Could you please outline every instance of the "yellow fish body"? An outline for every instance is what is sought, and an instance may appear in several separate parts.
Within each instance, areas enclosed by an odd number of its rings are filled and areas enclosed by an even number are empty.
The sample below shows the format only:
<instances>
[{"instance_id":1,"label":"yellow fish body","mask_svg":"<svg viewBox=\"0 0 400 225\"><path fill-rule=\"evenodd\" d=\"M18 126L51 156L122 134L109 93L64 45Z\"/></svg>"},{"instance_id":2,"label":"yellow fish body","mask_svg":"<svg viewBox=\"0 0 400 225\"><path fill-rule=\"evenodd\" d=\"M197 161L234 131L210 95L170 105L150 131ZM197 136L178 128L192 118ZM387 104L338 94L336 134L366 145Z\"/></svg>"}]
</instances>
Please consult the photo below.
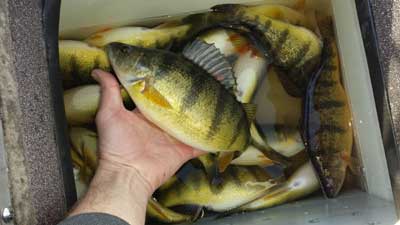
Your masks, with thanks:
<instances>
[{"instance_id":1,"label":"yellow fish body","mask_svg":"<svg viewBox=\"0 0 400 225\"><path fill-rule=\"evenodd\" d=\"M286 182L280 187L270 192L263 197L256 200L248 204L241 207L240 210L246 211L250 211L260 209L271 207L289 202L306 196L313 193L319 189L319 181L314 171L312 164L309 162L299 168L296 172L292 174Z\"/></svg>"},{"instance_id":2,"label":"yellow fish body","mask_svg":"<svg viewBox=\"0 0 400 225\"><path fill-rule=\"evenodd\" d=\"M325 41L326 59L320 70L312 80L305 103L305 118L304 122L305 128L305 135L308 146L307 148L310 158L318 173L325 194L329 197L333 197L337 196L341 189L345 179L347 166L351 166L353 139L352 120L349 102L344 88L341 81L340 61L336 44L334 39L332 23L330 19L324 21L320 21L320 29Z\"/></svg>"},{"instance_id":3,"label":"yellow fish body","mask_svg":"<svg viewBox=\"0 0 400 225\"><path fill-rule=\"evenodd\" d=\"M190 15L183 19L183 24L192 24L190 34L197 34L211 27L218 26L226 26L242 30L249 35L253 35L262 46L265 54L273 59L272 63L287 69L298 69L310 66L314 66L318 61L322 50L322 43L318 36L308 29L265 16L261 13L254 13L247 7L242 5L228 4L223 5L218 5L213 7L211 12Z\"/></svg>"},{"instance_id":4,"label":"yellow fish body","mask_svg":"<svg viewBox=\"0 0 400 225\"><path fill-rule=\"evenodd\" d=\"M106 49L114 70L120 81L144 116L168 133L183 142L199 149L212 152L227 151L242 151L246 149L250 141L249 122L243 106L220 83L199 67L181 56L161 50L140 48L112 42Z\"/></svg>"},{"instance_id":5,"label":"yellow fish body","mask_svg":"<svg viewBox=\"0 0 400 225\"><path fill-rule=\"evenodd\" d=\"M93 46L99 47L103 47L112 42L117 42L137 46L148 48L163 48L173 41L178 40L184 36L191 26L188 25L183 25L179 26L162 28L155 28L151 29L142 27L122 27L108 30L96 33L88 37L88 38L84 41Z\"/></svg>"},{"instance_id":6,"label":"yellow fish body","mask_svg":"<svg viewBox=\"0 0 400 225\"><path fill-rule=\"evenodd\" d=\"M111 69L108 59L105 52L102 49L90 46L85 42L69 40L59 40L59 59L60 71L62 76L63 82L64 87L68 88L84 84L90 84L95 83L94 79L90 76L93 69L101 69L105 71L110 71Z\"/></svg>"},{"instance_id":7,"label":"yellow fish body","mask_svg":"<svg viewBox=\"0 0 400 225\"><path fill-rule=\"evenodd\" d=\"M276 180L272 179L264 170L259 167L250 167L230 166L219 176L222 181L221 185L213 185L208 178L206 172L200 169L192 169L189 165L185 165L178 174L174 184L167 188L160 190L158 198L161 204L167 207L190 205L203 206L210 210L220 212L230 210L238 207L254 200L264 195L272 188L276 185Z\"/></svg>"}]
</instances>

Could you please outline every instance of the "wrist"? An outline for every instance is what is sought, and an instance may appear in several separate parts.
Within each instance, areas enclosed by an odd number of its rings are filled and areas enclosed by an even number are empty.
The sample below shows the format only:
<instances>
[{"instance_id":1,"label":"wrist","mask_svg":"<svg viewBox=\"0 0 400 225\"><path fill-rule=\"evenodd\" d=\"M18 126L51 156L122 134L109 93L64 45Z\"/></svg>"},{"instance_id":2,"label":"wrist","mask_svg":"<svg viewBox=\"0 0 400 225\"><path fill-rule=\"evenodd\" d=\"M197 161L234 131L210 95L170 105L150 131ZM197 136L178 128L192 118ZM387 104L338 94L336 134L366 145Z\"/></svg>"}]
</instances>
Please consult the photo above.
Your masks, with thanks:
<instances>
[{"instance_id":1,"label":"wrist","mask_svg":"<svg viewBox=\"0 0 400 225\"><path fill-rule=\"evenodd\" d=\"M120 180L116 178L120 178L124 185L132 191L131 195L135 195L137 193L143 196L147 196L146 200L150 197L155 190L148 180L144 176L142 172L134 166L114 161L103 159L100 158L99 165L95 176L109 177L113 177L118 181Z\"/></svg>"},{"instance_id":2,"label":"wrist","mask_svg":"<svg viewBox=\"0 0 400 225\"><path fill-rule=\"evenodd\" d=\"M100 160L98 168L87 193L71 213L70 216L79 214L97 212L110 214L118 217L126 221L131 224L140 225L144 225L147 202L152 193L152 191L143 179L142 175L134 168Z\"/></svg>"}]
</instances>

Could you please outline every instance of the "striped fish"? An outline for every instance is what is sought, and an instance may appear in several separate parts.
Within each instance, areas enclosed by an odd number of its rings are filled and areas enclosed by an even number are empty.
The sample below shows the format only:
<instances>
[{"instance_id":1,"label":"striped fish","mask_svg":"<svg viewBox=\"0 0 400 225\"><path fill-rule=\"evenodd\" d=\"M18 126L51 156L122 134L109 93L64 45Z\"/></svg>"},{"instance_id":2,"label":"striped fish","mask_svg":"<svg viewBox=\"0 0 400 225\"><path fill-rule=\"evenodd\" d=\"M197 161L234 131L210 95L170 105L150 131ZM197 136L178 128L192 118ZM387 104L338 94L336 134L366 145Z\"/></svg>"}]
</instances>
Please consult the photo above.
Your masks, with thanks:
<instances>
[{"instance_id":1,"label":"striped fish","mask_svg":"<svg viewBox=\"0 0 400 225\"><path fill-rule=\"evenodd\" d=\"M168 188L164 188L158 191L158 199L161 204L168 207L191 205L202 206L212 211L221 212L233 209L250 202L266 194L269 190L277 185L277 180L270 177L264 170L259 167L250 167L230 166L220 175L223 182L219 185L214 185L209 182L206 172L202 169L196 169L191 163L187 163L176 175L175 182Z\"/></svg>"},{"instance_id":2,"label":"striped fish","mask_svg":"<svg viewBox=\"0 0 400 225\"><path fill-rule=\"evenodd\" d=\"M91 76L92 70L97 68L106 71L111 71L111 67L105 52L99 48L89 46L87 43L79 41L67 40L59 40L59 59L60 71L62 76L63 84L64 88L69 88L85 84L95 84L96 82Z\"/></svg>"},{"instance_id":3,"label":"striped fish","mask_svg":"<svg viewBox=\"0 0 400 225\"><path fill-rule=\"evenodd\" d=\"M278 20L295 25L304 27L308 28L312 28L310 25L308 20L306 16L301 12L297 10L283 5L273 4L261 4L263 5L250 6L242 5L242 10L246 11L249 14L251 14L255 16L265 16L273 19Z\"/></svg>"},{"instance_id":4,"label":"striped fish","mask_svg":"<svg viewBox=\"0 0 400 225\"><path fill-rule=\"evenodd\" d=\"M114 42L118 42L138 46L149 48L163 48L169 45L172 41L177 40L185 36L190 27L189 25L184 25L180 26L175 26L169 27L155 28L151 29L142 27L123 27L112 29L107 30L96 33L87 38L85 41L92 46L103 47L108 44Z\"/></svg>"},{"instance_id":5,"label":"striped fish","mask_svg":"<svg viewBox=\"0 0 400 225\"><path fill-rule=\"evenodd\" d=\"M198 66L180 55L161 50L140 48L119 43L112 43L106 47L107 53L118 78L144 116L165 131L179 140L189 145L209 152L232 151L244 151L250 142L249 121L243 105L214 78Z\"/></svg>"},{"instance_id":6,"label":"striped fish","mask_svg":"<svg viewBox=\"0 0 400 225\"><path fill-rule=\"evenodd\" d=\"M251 211L259 209L267 208L286 203L302 198L313 193L319 189L319 182L317 177L310 162L305 163L305 164L298 168L298 170L291 175L287 181L280 187L275 189L264 196L250 203L243 206L238 210L242 211Z\"/></svg>"},{"instance_id":7,"label":"striped fish","mask_svg":"<svg viewBox=\"0 0 400 225\"><path fill-rule=\"evenodd\" d=\"M307 149L313 164L317 171L325 194L329 197L334 197L338 195L344 183L347 167L350 166L350 161L352 152L353 138L351 115L348 99L342 84L341 79L340 65L337 47L334 38L331 20L321 22L320 27L321 32L325 39L325 51L326 59L318 73L313 78L310 83L306 99L304 121L305 132L304 136L307 143Z\"/></svg>"},{"instance_id":8,"label":"striped fish","mask_svg":"<svg viewBox=\"0 0 400 225\"><path fill-rule=\"evenodd\" d=\"M322 42L314 33L307 29L287 23L256 13L252 13L251 8L241 5L227 4L225 5L218 5L213 7L211 12L190 15L182 19L183 23L192 24L191 28L186 39L189 39L201 32L212 27L220 26L238 30L251 37L267 57L273 59L273 64L280 66L286 69L303 68L309 64L315 64L315 60L320 58L322 46Z\"/></svg>"}]
</instances>

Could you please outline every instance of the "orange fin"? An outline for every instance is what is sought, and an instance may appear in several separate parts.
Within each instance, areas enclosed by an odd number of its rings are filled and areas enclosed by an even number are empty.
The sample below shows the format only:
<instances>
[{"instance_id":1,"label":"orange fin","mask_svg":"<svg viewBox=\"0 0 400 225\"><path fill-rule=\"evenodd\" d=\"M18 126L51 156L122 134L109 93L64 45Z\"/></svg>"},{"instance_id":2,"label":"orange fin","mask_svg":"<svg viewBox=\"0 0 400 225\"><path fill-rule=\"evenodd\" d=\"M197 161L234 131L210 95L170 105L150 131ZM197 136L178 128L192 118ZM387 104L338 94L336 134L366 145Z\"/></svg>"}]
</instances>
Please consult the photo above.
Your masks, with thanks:
<instances>
[{"instance_id":1,"label":"orange fin","mask_svg":"<svg viewBox=\"0 0 400 225\"><path fill-rule=\"evenodd\" d=\"M218 156L218 170L220 173L224 172L231 162L233 160L234 156L234 152L221 152Z\"/></svg>"},{"instance_id":2,"label":"orange fin","mask_svg":"<svg viewBox=\"0 0 400 225\"><path fill-rule=\"evenodd\" d=\"M168 100L156 89L151 85L150 86L149 82L144 81L144 87L142 91L142 94L149 100L160 107L167 108L171 109L172 107Z\"/></svg>"}]
</instances>

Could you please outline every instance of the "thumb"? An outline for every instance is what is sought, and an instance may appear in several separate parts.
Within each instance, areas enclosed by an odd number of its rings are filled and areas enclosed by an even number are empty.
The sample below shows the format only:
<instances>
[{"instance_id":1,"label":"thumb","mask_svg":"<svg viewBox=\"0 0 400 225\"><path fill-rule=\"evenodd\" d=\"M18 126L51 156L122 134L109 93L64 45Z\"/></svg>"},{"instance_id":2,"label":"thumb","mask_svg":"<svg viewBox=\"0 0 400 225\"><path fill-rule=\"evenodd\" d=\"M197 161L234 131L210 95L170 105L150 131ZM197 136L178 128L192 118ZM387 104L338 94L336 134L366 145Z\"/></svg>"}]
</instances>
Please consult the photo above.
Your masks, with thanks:
<instances>
[{"instance_id":1,"label":"thumb","mask_svg":"<svg viewBox=\"0 0 400 225\"><path fill-rule=\"evenodd\" d=\"M113 75L109 73L105 72L101 70L96 69L92 71L92 77L98 82L99 82L101 89L101 98L100 102L99 111L104 112L114 112L118 110L123 106L121 94L120 87L117 81Z\"/></svg>"}]
</instances>

